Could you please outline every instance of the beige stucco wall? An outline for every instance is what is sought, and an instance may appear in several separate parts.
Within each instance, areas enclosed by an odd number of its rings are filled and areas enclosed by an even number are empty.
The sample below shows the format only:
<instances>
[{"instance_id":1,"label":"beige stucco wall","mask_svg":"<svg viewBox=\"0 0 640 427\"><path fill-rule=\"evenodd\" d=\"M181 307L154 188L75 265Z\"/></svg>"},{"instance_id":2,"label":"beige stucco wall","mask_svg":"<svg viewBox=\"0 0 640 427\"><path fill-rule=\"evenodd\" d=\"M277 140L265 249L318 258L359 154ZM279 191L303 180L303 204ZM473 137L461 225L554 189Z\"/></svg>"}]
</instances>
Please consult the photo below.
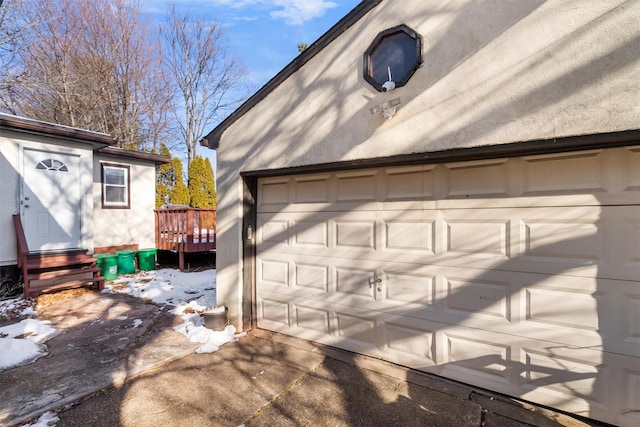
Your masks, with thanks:
<instances>
[{"instance_id":1,"label":"beige stucco wall","mask_svg":"<svg viewBox=\"0 0 640 427\"><path fill-rule=\"evenodd\" d=\"M93 208L93 200L91 196L91 172L93 153L91 144L75 143L48 136L28 134L5 130L0 130L0 265L16 265L16 241L12 215L20 212L22 161L22 148L29 148L62 152L79 156L80 174L81 179L80 186L82 195L81 212L77 213L81 216L81 240L84 248L91 245L91 217L90 213Z\"/></svg>"},{"instance_id":2,"label":"beige stucco wall","mask_svg":"<svg viewBox=\"0 0 640 427\"><path fill-rule=\"evenodd\" d=\"M154 216L155 202L155 165L152 163L100 155L96 154L94 158L93 179L94 225L94 247L113 246L136 244L141 248L155 247L155 220ZM126 166L130 166L130 209L103 209L101 200L102 194L101 163L106 163Z\"/></svg>"},{"instance_id":3,"label":"beige stucco wall","mask_svg":"<svg viewBox=\"0 0 640 427\"><path fill-rule=\"evenodd\" d=\"M218 303L229 306L232 323L241 326L241 248L242 182L238 172L269 169L470 147L640 128L640 0L511 0L426 2L422 0L385 0L226 130L218 148L218 238L217 273ZM387 93L378 93L362 79L362 55L379 31L401 24L406 24L423 36L423 64L406 86ZM395 117L389 121L369 113L370 108L392 98L400 98L401 104Z\"/></svg>"}]
</instances>

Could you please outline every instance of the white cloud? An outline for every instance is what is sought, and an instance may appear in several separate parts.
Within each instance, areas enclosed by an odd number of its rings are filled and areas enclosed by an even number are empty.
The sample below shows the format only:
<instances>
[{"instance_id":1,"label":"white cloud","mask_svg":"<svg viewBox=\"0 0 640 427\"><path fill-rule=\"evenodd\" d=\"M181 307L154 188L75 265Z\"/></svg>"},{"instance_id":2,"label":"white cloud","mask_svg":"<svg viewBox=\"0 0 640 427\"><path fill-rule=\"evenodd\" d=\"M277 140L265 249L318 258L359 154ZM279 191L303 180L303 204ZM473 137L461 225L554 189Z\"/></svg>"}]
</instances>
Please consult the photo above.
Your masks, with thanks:
<instances>
[{"instance_id":1,"label":"white cloud","mask_svg":"<svg viewBox=\"0 0 640 427\"><path fill-rule=\"evenodd\" d=\"M287 25L300 25L309 20L323 16L326 10L339 6L335 2L327 0L208 0L213 4L222 5L236 9L256 8L267 9L276 9L270 12L270 16L275 19L284 19Z\"/></svg>"},{"instance_id":2,"label":"white cloud","mask_svg":"<svg viewBox=\"0 0 640 427\"><path fill-rule=\"evenodd\" d=\"M339 6L335 2L323 0L275 0L274 4L279 7L282 7L282 10L277 10L270 13L273 18L283 18L288 25L301 25L306 21L315 18L323 16L326 10Z\"/></svg>"}]
</instances>

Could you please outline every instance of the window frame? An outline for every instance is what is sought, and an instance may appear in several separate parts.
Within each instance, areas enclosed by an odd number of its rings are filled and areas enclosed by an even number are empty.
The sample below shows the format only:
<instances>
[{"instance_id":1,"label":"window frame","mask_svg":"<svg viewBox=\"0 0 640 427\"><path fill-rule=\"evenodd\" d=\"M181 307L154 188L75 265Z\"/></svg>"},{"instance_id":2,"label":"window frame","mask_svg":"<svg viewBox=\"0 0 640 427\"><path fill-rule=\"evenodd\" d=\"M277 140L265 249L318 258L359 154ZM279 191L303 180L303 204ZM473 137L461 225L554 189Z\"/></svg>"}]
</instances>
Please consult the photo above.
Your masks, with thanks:
<instances>
[{"instance_id":1,"label":"window frame","mask_svg":"<svg viewBox=\"0 0 640 427\"><path fill-rule=\"evenodd\" d=\"M130 209L131 192L130 185L130 166L126 165L111 163L101 163L101 177L102 199L102 209ZM119 169L125 171L125 184L122 186L106 183L106 169ZM106 200L106 190L108 186L115 187L124 188L126 193L125 197L127 201L119 202L110 202Z\"/></svg>"},{"instance_id":2,"label":"window frame","mask_svg":"<svg viewBox=\"0 0 640 427\"><path fill-rule=\"evenodd\" d=\"M406 85L417 69L421 67L423 62L422 57L422 36L405 24L402 24L395 27L380 32L375 38L364 53L363 58L363 77L369 84L379 92L383 92L382 86L385 81L377 81L373 75L374 74L372 57L385 41L385 39L398 35L404 36L413 41L413 49L414 61L407 64L408 66L403 75L394 75L393 79L396 88Z\"/></svg>"}]
</instances>

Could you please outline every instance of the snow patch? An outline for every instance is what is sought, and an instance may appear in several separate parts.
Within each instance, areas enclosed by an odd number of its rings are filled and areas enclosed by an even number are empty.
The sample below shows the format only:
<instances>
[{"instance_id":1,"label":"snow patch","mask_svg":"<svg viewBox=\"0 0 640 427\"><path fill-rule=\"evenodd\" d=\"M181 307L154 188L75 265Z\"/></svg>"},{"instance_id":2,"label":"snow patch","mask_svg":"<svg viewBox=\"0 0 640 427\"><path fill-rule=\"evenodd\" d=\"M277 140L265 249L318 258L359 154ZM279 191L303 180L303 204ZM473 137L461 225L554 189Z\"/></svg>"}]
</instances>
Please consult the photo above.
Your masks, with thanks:
<instances>
[{"instance_id":1,"label":"snow patch","mask_svg":"<svg viewBox=\"0 0 640 427\"><path fill-rule=\"evenodd\" d=\"M60 418L52 411L48 411L41 416L33 423L27 424L22 427L47 427L56 425Z\"/></svg>"},{"instance_id":2,"label":"snow patch","mask_svg":"<svg viewBox=\"0 0 640 427\"><path fill-rule=\"evenodd\" d=\"M56 329L51 326L49 321L33 319L24 319L18 323L5 326L0 329L0 371L6 369L24 364L30 363L47 354L46 347L43 343L57 334Z\"/></svg>"}]
</instances>

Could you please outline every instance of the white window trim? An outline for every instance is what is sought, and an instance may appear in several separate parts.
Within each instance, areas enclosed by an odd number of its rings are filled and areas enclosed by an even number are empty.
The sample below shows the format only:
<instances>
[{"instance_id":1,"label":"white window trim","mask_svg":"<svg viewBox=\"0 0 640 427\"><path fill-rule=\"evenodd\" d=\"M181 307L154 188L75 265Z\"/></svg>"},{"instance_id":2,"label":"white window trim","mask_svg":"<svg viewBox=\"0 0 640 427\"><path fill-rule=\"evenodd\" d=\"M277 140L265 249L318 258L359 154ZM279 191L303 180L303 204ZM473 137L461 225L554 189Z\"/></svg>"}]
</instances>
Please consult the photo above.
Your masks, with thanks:
<instances>
[{"instance_id":1,"label":"white window trim","mask_svg":"<svg viewBox=\"0 0 640 427\"><path fill-rule=\"evenodd\" d=\"M107 163L101 163L102 200L102 209L130 209L130 168L128 165L124 165ZM106 184L106 171L110 169L115 170L113 169L123 170L125 175L124 185ZM125 192L124 201L116 202L106 200L106 191L107 187L119 187L124 188Z\"/></svg>"}]
</instances>

